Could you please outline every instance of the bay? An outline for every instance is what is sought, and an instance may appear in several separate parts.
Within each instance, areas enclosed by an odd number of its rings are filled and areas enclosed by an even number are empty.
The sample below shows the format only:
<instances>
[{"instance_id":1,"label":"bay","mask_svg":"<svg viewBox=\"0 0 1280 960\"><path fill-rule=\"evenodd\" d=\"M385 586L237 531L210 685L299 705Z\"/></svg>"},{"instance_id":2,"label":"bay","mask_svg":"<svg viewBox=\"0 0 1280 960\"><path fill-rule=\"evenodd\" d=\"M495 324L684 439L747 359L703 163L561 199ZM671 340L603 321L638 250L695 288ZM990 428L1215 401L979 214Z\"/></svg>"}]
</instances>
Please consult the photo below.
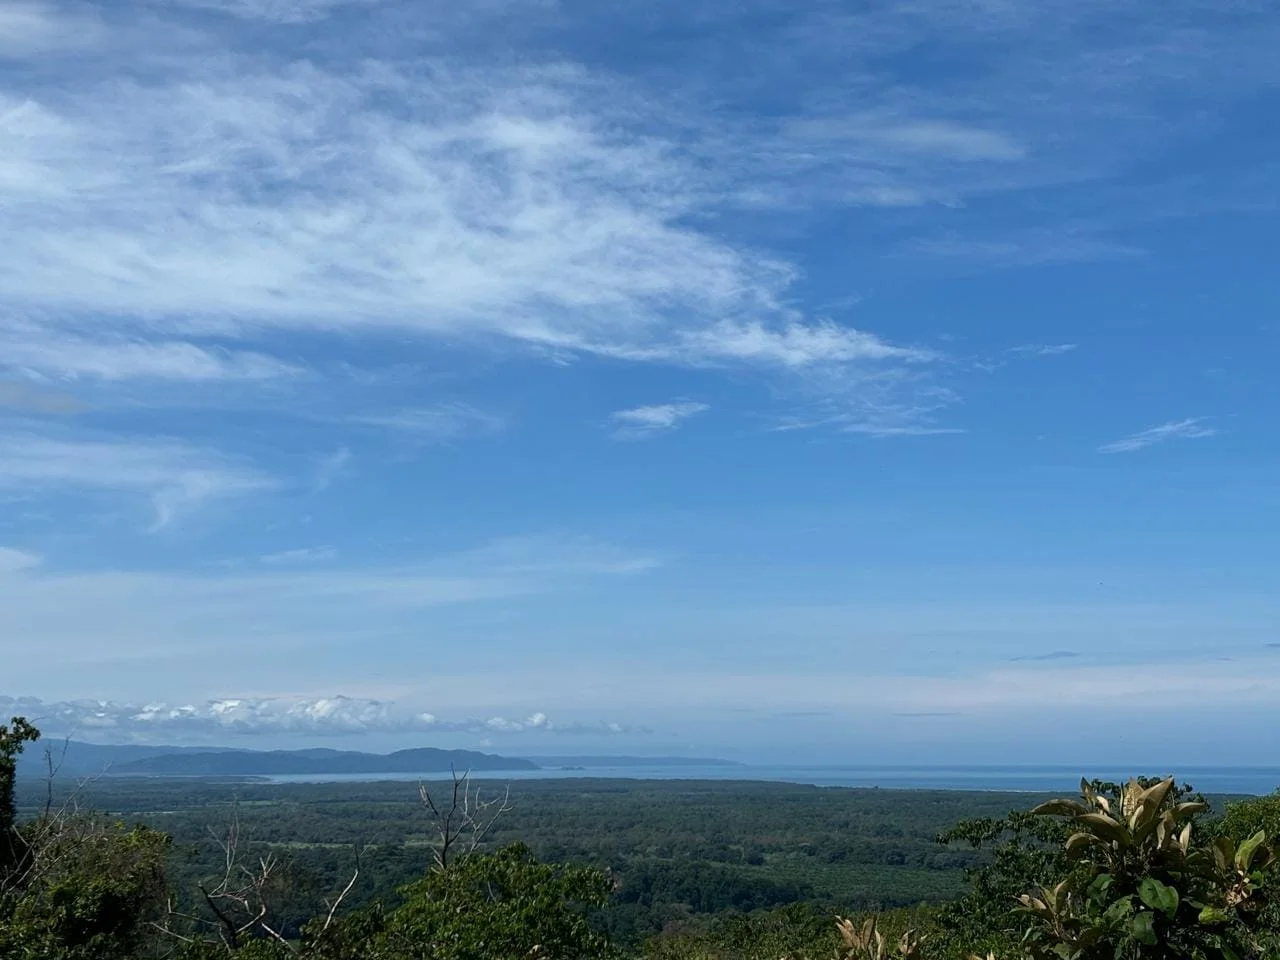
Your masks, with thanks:
<instances>
[{"instance_id":1,"label":"bay","mask_svg":"<svg viewBox=\"0 0 1280 960\"><path fill-rule=\"evenodd\" d=\"M1175 770L1103 767L1084 770L1063 766L988 766L728 765L704 766L672 765L620 767L554 768L476 774L473 779L487 782L554 779L595 779L781 782L829 787L1049 793L1076 793L1081 775L1120 783L1137 772L1155 776L1173 775L1206 794L1265 795L1280 789L1280 767L1191 767ZM266 778L275 783L300 783L447 780L441 773L421 774L288 775Z\"/></svg>"}]
</instances>

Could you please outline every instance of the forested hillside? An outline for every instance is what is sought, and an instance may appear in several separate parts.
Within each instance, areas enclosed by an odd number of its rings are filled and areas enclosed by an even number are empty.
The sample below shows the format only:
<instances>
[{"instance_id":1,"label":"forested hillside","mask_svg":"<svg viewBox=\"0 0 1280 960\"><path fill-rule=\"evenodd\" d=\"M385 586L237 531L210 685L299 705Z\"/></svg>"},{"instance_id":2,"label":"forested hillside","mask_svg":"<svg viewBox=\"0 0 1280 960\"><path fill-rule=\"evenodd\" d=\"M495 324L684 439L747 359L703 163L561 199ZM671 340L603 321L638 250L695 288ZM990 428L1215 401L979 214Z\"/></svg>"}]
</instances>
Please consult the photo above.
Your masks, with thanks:
<instances>
[{"instance_id":1,"label":"forested hillside","mask_svg":"<svg viewBox=\"0 0 1280 960\"><path fill-rule=\"evenodd\" d=\"M936 835L964 817L1004 815L1014 803L1032 804L1037 798L990 793L860 790L746 782L577 780L515 782L508 808L487 837L491 846L523 841L540 860L608 868L619 880L609 925L630 942L675 923L698 924L715 915L806 902L822 904L825 911L905 906L954 898L964 889L964 870L986 861L980 850L938 845ZM236 818L252 841L284 852L307 889L321 891L340 881L357 843L369 852L357 901L393 897L396 887L420 875L435 837L415 785L403 783L273 784L223 781L119 780L104 778L79 789L79 801L130 822L144 822L173 836L177 847L201 851L175 868L183 877L212 869L216 856L208 832ZM33 814L46 797L41 784L29 780L18 797L25 811ZM476 780L481 796L506 795L502 781ZM317 904L302 899L290 921L307 917Z\"/></svg>"},{"instance_id":2,"label":"forested hillside","mask_svg":"<svg viewBox=\"0 0 1280 960\"><path fill-rule=\"evenodd\" d=\"M1184 787L1148 781L1125 788L1087 784L1076 803L1017 794L868 790L741 782L585 780L516 782L469 780L424 783L269 784L243 780L102 779L85 783L18 781L3 828L0 956L18 958L305 957L338 960L553 957L751 958L881 957L894 952L941 960L994 951L998 957L1274 956L1280 913L1272 898L1270 837L1280 825L1280 799L1205 804ZM14 752L35 733L16 721L3 732L11 788ZM838 928L836 916L858 918Z\"/></svg>"}]
</instances>

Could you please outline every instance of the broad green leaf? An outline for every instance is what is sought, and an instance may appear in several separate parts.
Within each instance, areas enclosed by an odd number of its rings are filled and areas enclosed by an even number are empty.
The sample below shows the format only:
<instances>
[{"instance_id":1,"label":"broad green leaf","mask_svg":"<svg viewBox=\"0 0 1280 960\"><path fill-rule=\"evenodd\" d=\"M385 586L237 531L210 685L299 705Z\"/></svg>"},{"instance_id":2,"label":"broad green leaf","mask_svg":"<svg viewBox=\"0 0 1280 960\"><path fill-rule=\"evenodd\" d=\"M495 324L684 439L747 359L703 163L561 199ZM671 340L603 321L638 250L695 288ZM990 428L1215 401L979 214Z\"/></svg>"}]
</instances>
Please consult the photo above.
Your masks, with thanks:
<instances>
[{"instance_id":1,"label":"broad green leaf","mask_svg":"<svg viewBox=\"0 0 1280 960\"><path fill-rule=\"evenodd\" d=\"M1192 823L1186 823L1178 837L1178 843L1182 850L1186 851L1190 848L1190 844L1192 832Z\"/></svg>"},{"instance_id":2,"label":"broad green leaf","mask_svg":"<svg viewBox=\"0 0 1280 960\"><path fill-rule=\"evenodd\" d=\"M1220 872L1224 872L1231 868L1235 854L1235 847L1231 839L1225 836L1219 836L1213 840L1212 851L1215 864Z\"/></svg>"},{"instance_id":3,"label":"broad green leaf","mask_svg":"<svg viewBox=\"0 0 1280 960\"><path fill-rule=\"evenodd\" d=\"M1248 872L1254 856L1260 846L1265 842L1266 834L1262 829L1240 844L1236 851L1234 861L1236 868L1242 871Z\"/></svg>"},{"instance_id":4,"label":"broad green leaf","mask_svg":"<svg viewBox=\"0 0 1280 960\"><path fill-rule=\"evenodd\" d=\"M1139 795L1139 803L1153 807L1161 806L1173 788L1175 782L1173 778L1168 778L1148 788Z\"/></svg>"},{"instance_id":5,"label":"broad green leaf","mask_svg":"<svg viewBox=\"0 0 1280 960\"><path fill-rule=\"evenodd\" d=\"M1096 877L1090 884L1087 891L1091 899L1100 899L1106 895L1112 885L1114 879L1111 874L1104 873Z\"/></svg>"},{"instance_id":6,"label":"broad green leaf","mask_svg":"<svg viewBox=\"0 0 1280 960\"><path fill-rule=\"evenodd\" d=\"M1078 855L1084 852L1089 847L1098 845L1103 842L1100 838L1091 833L1081 832L1073 835L1069 838L1064 848L1066 853L1070 856Z\"/></svg>"},{"instance_id":7,"label":"broad green leaf","mask_svg":"<svg viewBox=\"0 0 1280 960\"><path fill-rule=\"evenodd\" d=\"M1094 834L1104 840L1127 846L1129 837L1127 831L1116 821L1107 815L1098 813L1086 813L1075 818L1079 824L1088 826Z\"/></svg>"},{"instance_id":8,"label":"broad green leaf","mask_svg":"<svg viewBox=\"0 0 1280 960\"><path fill-rule=\"evenodd\" d=\"M1104 921L1111 924L1119 923L1129 916L1133 911L1133 905L1132 900L1128 897L1124 897L1114 903L1104 912L1103 917Z\"/></svg>"},{"instance_id":9,"label":"broad green leaf","mask_svg":"<svg viewBox=\"0 0 1280 960\"><path fill-rule=\"evenodd\" d=\"M1164 912L1171 919L1176 912L1179 901L1179 894L1175 888L1168 886L1153 878L1150 877L1143 879L1139 887L1139 895L1143 902L1153 910Z\"/></svg>"},{"instance_id":10,"label":"broad green leaf","mask_svg":"<svg viewBox=\"0 0 1280 960\"><path fill-rule=\"evenodd\" d=\"M1031 813L1035 815L1052 816L1063 816L1074 817L1089 812L1090 808L1076 801L1063 799L1058 799L1045 802L1032 809Z\"/></svg>"},{"instance_id":11,"label":"broad green leaf","mask_svg":"<svg viewBox=\"0 0 1280 960\"><path fill-rule=\"evenodd\" d=\"M1201 801L1188 801L1177 804L1171 812L1175 820L1180 821L1195 814L1206 812L1209 808L1208 804Z\"/></svg>"},{"instance_id":12,"label":"broad green leaf","mask_svg":"<svg viewBox=\"0 0 1280 960\"><path fill-rule=\"evenodd\" d=\"M1155 945L1157 941L1154 926L1154 914L1150 912L1142 912L1133 917L1130 927L1133 938L1146 945Z\"/></svg>"}]
</instances>

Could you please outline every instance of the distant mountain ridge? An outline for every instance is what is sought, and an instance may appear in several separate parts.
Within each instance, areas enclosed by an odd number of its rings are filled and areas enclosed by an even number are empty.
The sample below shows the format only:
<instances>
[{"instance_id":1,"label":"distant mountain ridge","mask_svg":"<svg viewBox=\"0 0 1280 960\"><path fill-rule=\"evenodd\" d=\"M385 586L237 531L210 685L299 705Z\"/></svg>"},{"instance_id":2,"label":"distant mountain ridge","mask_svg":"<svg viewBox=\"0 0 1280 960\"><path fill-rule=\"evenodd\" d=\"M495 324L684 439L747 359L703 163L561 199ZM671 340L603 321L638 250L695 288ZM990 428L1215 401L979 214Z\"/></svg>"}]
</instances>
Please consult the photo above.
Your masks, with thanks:
<instances>
[{"instance_id":1,"label":"distant mountain ridge","mask_svg":"<svg viewBox=\"0 0 1280 960\"><path fill-rule=\"evenodd\" d=\"M224 776L434 774L452 770L483 772L615 768L741 766L738 762L712 758L575 755L512 757L467 750L451 750L427 747L406 749L386 754L319 748L266 751L214 746L108 745L50 739L29 749L19 760L18 775L25 778L47 776L46 750L51 754L57 776Z\"/></svg>"},{"instance_id":2,"label":"distant mountain ridge","mask_svg":"<svg viewBox=\"0 0 1280 960\"><path fill-rule=\"evenodd\" d=\"M232 748L114 745L51 741L47 746L53 757L55 771L63 776L126 775L163 776L239 776L446 773L450 771L523 771L540 769L534 761L466 750L450 750L427 747L399 750L387 755L322 748L262 751ZM46 776L49 770L42 751L34 748L20 759L19 776Z\"/></svg>"},{"instance_id":3,"label":"distant mountain ridge","mask_svg":"<svg viewBox=\"0 0 1280 960\"><path fill-rule=\"evenodd\" d=\"M401 750L385 755L323 749L288 751L247 751L180 753L146 757L121 764L110 771L117 775L170 775L193 776L248 775L304 775L430 773L476 771L507 771L540 769L532 761L464 750L447 750L427 747Z\"/></svg>"},{"instance_id":4,"label":"distant mountain ridge","mask_svg":"<svg viewBox=\"0 0 1280 960\"><path fill-rule=\"evenodd\" d=\"M50 737L28 747L19 758L17 772L19 777L46 777L50 770L50 759L56 776L96 776L113 770L123 764L146 758L180 753L234 752L236 748L204 747L189 747L166 745L105 745Z\"/></svg>"}]
</instances>

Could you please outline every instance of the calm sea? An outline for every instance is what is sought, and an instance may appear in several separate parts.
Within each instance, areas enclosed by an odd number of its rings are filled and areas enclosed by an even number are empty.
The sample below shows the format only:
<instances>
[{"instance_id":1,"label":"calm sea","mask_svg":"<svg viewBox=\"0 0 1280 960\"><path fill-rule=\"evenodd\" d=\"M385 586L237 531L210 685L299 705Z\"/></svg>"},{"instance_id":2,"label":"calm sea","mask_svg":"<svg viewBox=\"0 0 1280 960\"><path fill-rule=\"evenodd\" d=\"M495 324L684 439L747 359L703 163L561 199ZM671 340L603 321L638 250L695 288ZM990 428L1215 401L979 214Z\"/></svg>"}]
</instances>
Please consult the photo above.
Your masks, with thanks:
<instances>
[{"instance_id":1,"label":"calm sea","mask_svg":"<svg viewBox=\"0 0 1280 960\"><path fill-rule=\"evenodd\" d=\"M1075 794L1082 771L1068 767L910 766L655 766L600 767L478 773L474 779L508 781L532 779L657 779L765 781L827 786L972 791L1000 791ZM1155 775L1175 774L1179 780L1209 794L1269 794L1280 788L1280 767L1190 767L1175 771L1141 771ZM272 782L345 782L441 780L442 774L354 774L350 775L289 775L270 778ZM1134 770L1103 767L1082 772L1092 777L1119 782L1128 779Z\"/></svg>"}]
</instances>

